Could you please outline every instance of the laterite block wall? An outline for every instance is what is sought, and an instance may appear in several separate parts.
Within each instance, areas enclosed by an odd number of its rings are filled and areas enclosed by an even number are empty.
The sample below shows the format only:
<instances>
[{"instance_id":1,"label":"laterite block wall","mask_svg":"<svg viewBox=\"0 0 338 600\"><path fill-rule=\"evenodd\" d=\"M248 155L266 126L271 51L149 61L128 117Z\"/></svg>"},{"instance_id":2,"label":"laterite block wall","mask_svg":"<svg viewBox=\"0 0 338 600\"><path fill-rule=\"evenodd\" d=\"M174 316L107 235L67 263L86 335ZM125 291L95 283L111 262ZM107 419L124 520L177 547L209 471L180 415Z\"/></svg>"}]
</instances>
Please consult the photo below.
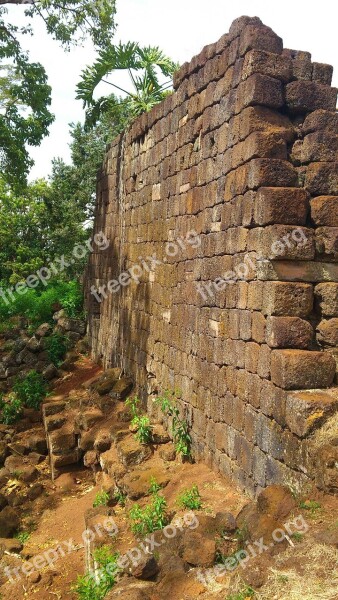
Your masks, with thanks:
<instances>
[{"instance_id":1,"label":"laterite block wall","mask_svg":"<svg viewBox=\"0 0 338 600\"><path fill-rule=\"evenodd\" d=\"M108 366L121 366L135 378L137 391L145 398L148 391L178 388L181 406L191 426L194 456L233 478L251 493L273 482L303 483L314 477L316 458L311 450L312 433L338 409L335 380L338 339L338 186L336 89L331 87L332 66L312 62L310 53L284 49L282 39L257 18L240 17L217 43L211 44L176 73L173 94L134 122L130 129L112 142L99 175L95 232L103 232L111 242L107 251L98 250L91 255L87 275L90 337L94 359ZM94 296L89 289L106 285L134 266L140 283L126 275ZM338 487L332 468L324 483L331 489Z\"/></svg>"}]
</instances>

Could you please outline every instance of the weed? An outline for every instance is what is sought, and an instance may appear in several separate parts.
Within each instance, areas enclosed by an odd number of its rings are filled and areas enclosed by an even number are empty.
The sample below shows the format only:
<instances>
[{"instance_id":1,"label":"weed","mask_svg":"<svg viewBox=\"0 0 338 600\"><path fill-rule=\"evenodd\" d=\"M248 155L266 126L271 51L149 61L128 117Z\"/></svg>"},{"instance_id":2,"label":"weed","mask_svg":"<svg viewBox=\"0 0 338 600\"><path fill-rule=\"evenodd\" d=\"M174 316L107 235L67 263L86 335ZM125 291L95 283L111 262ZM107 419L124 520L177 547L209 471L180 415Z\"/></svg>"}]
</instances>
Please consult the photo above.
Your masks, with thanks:
<instances>
[{"instance_id":1,"label":"weed","mask_svg":"<svg viewBox=\"0 0 338 600\"><path fill-rule=\"evenodd\" d=\"M166 512L167 504L165 498L156 492L153 495L151 502L142 509L139 504L135 504L130 511L129 516L132 522L131 527L133 533L137 535L145 535L153 532L159 529L163 529L168 522L168 516Z\"/></svg>"},{"instance_id":2,"label":"weed","mask_svg":"<svg viewBox=\"0 0 338 600\"><path fill-rule=\"evenodd\" d=\"M27 542L31 535L31 533L27 531L18 531L14 537L19 540L22 544L25 544Z\"/></svg>"},{"instance_id":3,"label":"weed","mask_svg":"<svg viewBox=\"0 0 338 600\"><path fill-rule=\"evenodd\" d=\"M187 421L181 418L179 409L176 405L176 398L174 392L166 391L164 396L159 396L155 399L155 403L159 405L163 413L168 417L172 417L172 433L176 451L184 457L191 458L191 444L192 440L190 435ZM171 395L172 399L169 399Z\"/></svg>"},{"instance_id":4,"label":"weed","mask_svg":"<svg viewBox=\"0 0 338 600\"><path fill-rule=\"evenodd\" d=\"M310 511L311 515L315 515L317 511L319 511L321 508L321 504L313 500L308 500L304 501L301 501L299 504L299 508Z\"/></svg>"},{"instance_id":5,"label":"weed","mask_svg":"<svg viewBox=\"0 0 338 600\"><path fill-rule=\"evenodd\" d=\"M94 509L95 508L99 506L107 506L108 503L110 498L109 493L103 490L102 490L96 494L93 504Z\"/></svg>"},{"instance_id":6,"label":"weed","mask_svg":"<svg viewBox=\"0 0 338 600\"><path fill-rule=\"evenodd\" d=\"M21 400L13 392L7 396L6 402L1 396L0 400L1 422L6 425L10 425L18 421L22 417L23 411L23 405Z\"/></svg>"},{"instance_id":7,"label":"weed","mask_svg":"<svg viewBox=\"0 0 338 600\"><path fill-rule=\"evenodd\" d=\"M125 507L127 498L127 495L125 494L120 490L119 490L115 493L114 498L120 506Z\"/></svg>"},{"instance_id":8,"label":"weed","mask_svg":"<svg viewBox=\"0 0 338 600\"><path fill-rule=\"evenodd\" d=\"M47 396L47 382L41 374L34 370L31 370L23 379L16 379L13 390L16 394L18 399L26 406L35 410L39 410L41 402Z\"/></svg>"},{"instance_id":9,"label":"weed","mask_svg":"<svg viewBox=\"0 0 338 600\"><path fill-rule=\"evenodd\" d=\"M303 537L303 535L299 532L294 532L291 536L295 541L300 542L302 541Z\"/></svg>"},{"instance_id":10,"label":"weed","mask_svg":"<svg viewBox=\"0 0 338 600\"><path fill-rule=\"evenodd\" d=\"M197 485L193 485L190 489L185 490L179 497L177 502L181 507L186 508L192 510L197 510L202 507L202 503L200 494Z\"/></svg>"},{"instance_id":11,"label":"weed","mask_svg":"<svg viewBox=\"0 0 338 600\"><path fill-rule=\"evenodd\" d=\"M251 586L245 586L240 592L227 596L227 600L247 600L255 597L255 592Z\"/></svg>"},{"instance_id":12,"label":"weed","mask_svg":"<svg viewBox=\"0 0 338 600\"><path fill-rule=\"evenodd\" d=\"M152 494L156 494L161 488L160 484L158 484L158 483L154 477L151 477L150 482L150 486L148 492L148 493Z\"/></svg>"},{"instance_id":13,"label":"weed","mask_svg":"<svg viewBox=\"0 0 338 600\"><path fill-rule=\"evenodd\" d=\"M66 353L69 348L69 341L68 337L58 332L54 332L53 334L45 339L45 348L48 355L49 360L58 368L62 363Z\"/></svg>"},{"instance_id":14,"label":"weed","mask_svg":"<svg viewBox=\"0 0 338 600\"><path fill-rule=\"evenodd\" d=\"M98 572L96 576L88 572L82 576L78 576L77 582L73 589L80 600L102 600L114 586L116 582L116 576L119 570L117 563L119 557L118 553L111 554L111 549L107 546L103 546L95 550L94 555L94 560L96 564Z\"/></svg>"},{"instance_id":15,"label":"weed","mask_svg":"<svg viewBox=\"0 0 338 600\"><path fill-rule=\"evenodd\" d=\"M136 397L132 399L130 397L125 403L131 408L132 417L131 426L137 429L135 436L141 444L149 444L152 440L152 430L149 417L146 415L141 415L139 408L140 398Z\"/></svg>"},{"instance_id":16,"label":"weed","mask_svg":"<svg viewBox=\"0 0 338 600\"><path fill-rule=\"evenodd\" d=\"M134 417L131 424L138 429L135 435L136 439L142 444L149 444L152 440L152 426L151 428L149 417L145 415L139 416Z\"/></svg>"},{"instance_id":17,"label":"weed","mask_svg":"<svg viewBox=\"0 0 338 600\"><path fill-rule=\"evenodd\" d=\"M248 528L246 524L244 524L243 527L237 529L235 533L235 536L237 540L238 544L239 547L243 546L244 542L247 541L247 540L249 536Z\"/></svg>"}]
</instances>

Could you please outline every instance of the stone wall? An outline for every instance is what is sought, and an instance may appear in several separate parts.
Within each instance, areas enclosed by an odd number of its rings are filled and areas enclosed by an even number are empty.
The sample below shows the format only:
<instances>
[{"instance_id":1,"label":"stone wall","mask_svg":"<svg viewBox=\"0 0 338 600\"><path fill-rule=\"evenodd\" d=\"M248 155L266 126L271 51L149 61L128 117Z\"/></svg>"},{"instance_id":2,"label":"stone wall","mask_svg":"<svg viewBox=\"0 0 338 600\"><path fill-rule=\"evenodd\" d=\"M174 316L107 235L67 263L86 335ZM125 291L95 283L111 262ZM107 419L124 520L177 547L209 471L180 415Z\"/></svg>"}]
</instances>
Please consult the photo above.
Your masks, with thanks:
<instances>
[{"instance_id":1,"label":"stone wall","mask_svg":"<svg viewBox=\"0 0 338 600\"><path fill-rule=\"evenodd\" d=\"M93 356L106 367L121 366L135 379L138 392L143 395L169 388L177 388L183 410L191 426L194 456L231 476L250 492L274 482L302 482L314 476L310 436L337 408L335 377L338 336L338 172L336 158L338 126L335 89L331 87L332 66L312 62L310 53L284 49L282 39L257 18L242 17L233 23L228 33L180 68L174 79L175 93L134 122L130 129L111 143L98 182L95 233L104 232L110 241L109 250L92 253L88 269L89 325Z\"/></svg>"}]
</instances>

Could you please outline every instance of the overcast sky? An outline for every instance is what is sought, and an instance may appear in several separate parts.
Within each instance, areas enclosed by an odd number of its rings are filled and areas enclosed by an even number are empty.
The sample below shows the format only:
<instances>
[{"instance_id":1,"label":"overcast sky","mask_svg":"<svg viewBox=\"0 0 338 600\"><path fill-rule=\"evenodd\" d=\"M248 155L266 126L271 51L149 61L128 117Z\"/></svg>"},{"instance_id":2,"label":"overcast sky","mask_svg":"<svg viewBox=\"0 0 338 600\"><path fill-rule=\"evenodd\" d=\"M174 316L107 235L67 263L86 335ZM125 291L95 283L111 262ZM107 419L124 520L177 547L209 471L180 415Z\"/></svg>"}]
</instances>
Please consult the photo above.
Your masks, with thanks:
<instances>
[{"instance_id":1,"label":"overcast sky","mask_svg":"<svg viewBox=\"0 0 338 600\"><path fill-rule=\"evenodd\" d=\"M322 0L318 2L310 2L302 0L286 0L278 2L262 0L239 0L232 2L221 0L169 0L165 2L158 0L117 0L117 12L116 21L118 26L114 41L137 41L145 45L158 45L177 62L182 63L189 60L207 44L215 41L228 31L232 21L240 15L257 16L284 39L284 47L311 52L313 61L333 64L334 68L333 84L338 86L337 35L337 8L332 0ZM83 48L72 49L70 53L63 52L59 47L45 32L43 24L36 19L35 34L33 38L26 36L23 41L30 54L31 59L41 62L46 69L53 92L52 110L56 116L55 122L50 129L49 137L44 139L39 149L33 149L31 153L36 163L31 173L31 179L46 176L50 173L51 159L56 156L62 157L65 161L69 161L69 123L83 120L82 103L75 99L75 87L82 69L93 61L95 55L89 43ZM14 6L9 9L12 20L21 23L23 6ZM106 86L101 91L108 91Z\"/></svg>"}]
</instances>

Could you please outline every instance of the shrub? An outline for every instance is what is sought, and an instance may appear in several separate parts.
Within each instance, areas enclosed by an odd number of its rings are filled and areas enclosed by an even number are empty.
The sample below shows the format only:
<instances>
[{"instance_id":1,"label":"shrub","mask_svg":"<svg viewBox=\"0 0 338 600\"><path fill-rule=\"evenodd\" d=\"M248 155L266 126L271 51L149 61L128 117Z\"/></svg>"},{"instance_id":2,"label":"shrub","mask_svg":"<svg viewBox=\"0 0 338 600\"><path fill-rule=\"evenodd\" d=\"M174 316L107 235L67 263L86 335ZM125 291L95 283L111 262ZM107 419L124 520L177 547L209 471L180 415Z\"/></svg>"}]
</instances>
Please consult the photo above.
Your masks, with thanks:
<instances>
[{"instance_id":1,"label":"shrub","mask_svg":"<svg viewBox=\"0 0 338 600\"><path fill-rule=\"evenodd\" d=\"M31 535L31 533L27 531L18 531L14 537L19 540L22 544L25 544L27 542Z\"/></svg>"},{"instance_id":2,"label":"shrub","mask_svg":"<svg viewBox=\"0 0 338 600\"><path fill-rule=\"evenodd\" d=\"M135 436L141 444L149 444L152 440L152 430L149 417L146 415L141 415L138 406L141 400L137 397L133 398L134 399L128 398L126 404L131 408L132 418L131 425L137 429Z\"/></svg>"},{"instance_id":3,"label":"shrub","mask_svg":"<svg viewBox=\"0 0 338 600\"><path fill-rule=\"evenodd\" d=\"M127 498L127 495L120 490L119 490L115 493L114 498L120 506L125 507Z\"/></svg>"},{"instance_id":4,"label":"shrub","mask_svg":"<svg viewBox=\"0 0 338 600\"><path fill-rule=\"evenodd\" d=\"M7 401L4 401L1 396L0 402L1 418L1 422L6 425L10 425L14 423L20 419L23 413L23 406L21 400L13 393L8 396Z\"/></svg>"},{"instance_id":5,"label":"shrub","mask_svg":"<svg viewBox=\"0 0 338 600\"><path fill-rule=\"evenodd\" d=\"M107 546L103 546L94 551L94 557L98 570L97 577L90 573L78 577L74 590L80 600L103 600L116 583L116 576L119 570L117 562L118 563L119 554L117 553L112 554L111 549Z\"/></svg>"},{"instance_id":6,"label":"shrub","mask_svg":"<svg viewBox=\"0 0 338 600\"><path fill-rule=\"evenodd\" d=\"M42 401L46 396L48 387L46 382L42 375L33 370L32 370L22 379L16 379L13 389L17 396L17 397L26 407L38 410Z\"/></svg>"},{"instance_id":7,"label":"shrub","mask_svg":"<svg viewBox=\"0 0 338 600\"><path fill-rule=\"evenodd\" d=\"M109 493L103 490L101 490L101 491L97 493L94 500L93 505L94 508L100 506L107 506L108 503L110 498Z\"/></svg>"},{"instance_id":8,"label":"shrub","mask_svg":"<svg viewBox=\"0 0 338 600\"><path fill-rule=\"evenodd\" d=\"M69 347L69 341L68 337L63 334L58 332L54 332L54 333L45 339L45 347L49 360L57 367L61 365L67 351Z\"/></svg>"},{"instance_id":9,"label":"shrub","mask_svg":"<svg viewBox=\"0 0 338 600\"><path fill-rule=\"evenodd\" d=\"M251 586L245 586L240 592L227 596L226 600L247 600L255 597L255 592Z\"/></svg>"},{"instance_id":10,"label":"shrub","mask_svg":"<svg viewBox=\"0 0 338 600\"><path fill-rule=\"evenodd\" d=\"M153 532L159 529L163 529L168 522L168 516L166 511L167 505L166 499L157 492L153 494L151 502L142 509L139 504L135 504L130 511L129 516L132 522L131 527L133 533L137 535L145 535Z\"/></svg>"},{"instance_id":11,"label":"shrub","mask_svg":"<svg viewBox=\"0 0 338 600\"><path fill-rule=\"evenodd\" d=\"M193 485L191 489L185 490L179 497L177 502L181 507L193 510L197 510L202 507L202 503L200 494L197 485Z\"/></svg>"},{"instance_id":12,"label":"shrub","mask_svg":"<svg viewBox=\"0 0 338 600\"><path fill-rule=\"evenodd\" d=\"M174 393L166 392L164 396L160 396L155 399L155 403L159 405L163 413L168 417L172 417L172 433L176 451L184 457L191 458L191 444L192 440L190 435L187 421L181 418L179 410L175 403L176 401ZM172 399L168 398L171 394Z\"/></svg>"}]
</instances>

